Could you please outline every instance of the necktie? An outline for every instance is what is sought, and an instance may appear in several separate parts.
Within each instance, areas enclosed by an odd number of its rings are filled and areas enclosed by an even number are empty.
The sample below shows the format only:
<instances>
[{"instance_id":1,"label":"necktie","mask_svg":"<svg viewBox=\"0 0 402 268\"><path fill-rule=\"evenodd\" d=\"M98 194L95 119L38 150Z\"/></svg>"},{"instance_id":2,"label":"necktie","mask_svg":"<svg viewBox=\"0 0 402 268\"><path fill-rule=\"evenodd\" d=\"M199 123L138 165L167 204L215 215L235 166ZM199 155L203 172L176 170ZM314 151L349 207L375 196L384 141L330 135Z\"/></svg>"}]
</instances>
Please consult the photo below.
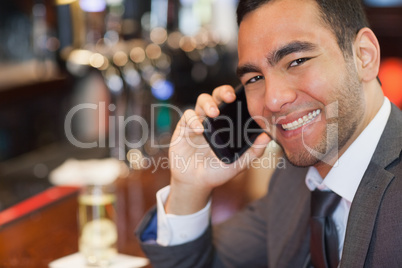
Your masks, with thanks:
<instances>
[{"instance_id":1,"label":"necktie","mask_svg":"<svg viewBox=\"0 0 402 268\"><path fill-rule=\"evenodd\" d=\"M311 192L311 216L310 220L311 234L310 246L311 262L315 268L337 268L339 261L339 256L338 249L339 245L337 232L335 224L332 219L331 216L342 198L333 192L315 190Z\"/></svg>"}]
</instances>

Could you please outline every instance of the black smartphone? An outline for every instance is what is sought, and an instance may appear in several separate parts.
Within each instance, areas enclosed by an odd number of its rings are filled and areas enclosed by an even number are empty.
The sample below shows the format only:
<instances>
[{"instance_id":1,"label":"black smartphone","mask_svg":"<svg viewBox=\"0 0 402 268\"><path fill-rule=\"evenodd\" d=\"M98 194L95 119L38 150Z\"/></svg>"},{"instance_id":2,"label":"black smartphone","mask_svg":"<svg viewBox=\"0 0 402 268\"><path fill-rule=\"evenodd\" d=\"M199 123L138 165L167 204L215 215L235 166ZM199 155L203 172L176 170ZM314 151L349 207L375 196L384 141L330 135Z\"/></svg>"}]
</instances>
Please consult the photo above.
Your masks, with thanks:
<instances>
[{"instance_id":1,"label":"black smartphone","mask_svg":"<svg viewBox=\"0 0 402 268\"><path fill-rule=\"evenodd\" d=\"M203 122L204 130L203 134L216 156L223 162L227 164L233 163L235 161L251 146L259 134L265 132L259 126L251 117L248 111L246 97L244 87L241 85L235 89L236 99L233 103L223 103L219 105L220 115L215 118L211 118L207 117Z\"/></svg>"}]
</instances>

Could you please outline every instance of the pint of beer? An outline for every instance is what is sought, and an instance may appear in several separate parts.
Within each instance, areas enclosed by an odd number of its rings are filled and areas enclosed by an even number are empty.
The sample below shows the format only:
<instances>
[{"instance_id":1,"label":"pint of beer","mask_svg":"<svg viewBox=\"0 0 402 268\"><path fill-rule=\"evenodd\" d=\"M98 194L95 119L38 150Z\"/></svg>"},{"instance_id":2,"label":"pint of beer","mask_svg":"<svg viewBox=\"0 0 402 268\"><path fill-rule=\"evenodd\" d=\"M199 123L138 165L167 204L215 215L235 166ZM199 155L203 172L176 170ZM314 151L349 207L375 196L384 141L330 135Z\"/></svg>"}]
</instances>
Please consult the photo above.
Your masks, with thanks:
<instances>
[{"instance_id":1,"label":"pint of beer","mask_svg":"<svg viewBox=\"0 0 402 268\"><path fill-rule=\"evenodd\" d=\"M79 249L85 258L87 265L102 267L107 267L115 256L117 255L117 236L116 219L115 200L116 198L110 186L102 185L87 185L82 187L79 197L79 224L80 230Z\"/></svg>"}]
</instances>

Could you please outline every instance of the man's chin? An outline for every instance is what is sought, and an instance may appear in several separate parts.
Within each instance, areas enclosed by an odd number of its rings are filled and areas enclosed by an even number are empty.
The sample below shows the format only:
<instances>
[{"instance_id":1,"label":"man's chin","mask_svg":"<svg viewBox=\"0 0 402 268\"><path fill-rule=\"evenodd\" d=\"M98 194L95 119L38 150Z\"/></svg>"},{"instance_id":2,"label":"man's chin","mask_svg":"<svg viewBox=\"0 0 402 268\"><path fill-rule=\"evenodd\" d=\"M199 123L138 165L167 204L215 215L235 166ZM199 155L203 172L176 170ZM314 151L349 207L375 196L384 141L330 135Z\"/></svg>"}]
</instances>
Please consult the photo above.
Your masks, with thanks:
<instances>
[{"instance_id":1,"label":"man's chin","mask_svg":"<svg viewBox=\"0 0 402 268\"><path fill-rule=\"evenodd\" d=\"M331 166L335 164L339 157L338 152L338 147L334 146L330 148L327 148L321 144L321 146L316 146L316 149L311 148L307 149L303 149L296 152L293 152L288 150L284 150L284 155L288 162L294 166L299 167L306 167L323 165L327 165Z\"/></svg>"},{"instance_id":2,"label":"man's chin","mask_svg":"<svg viewBox=\"0 0 402 268\"><path fill-rule=\"evenodd\" d=\"M285 152L284 155L288 162L294 166L299 167L308 167L313 166L319 163L321 161L309 153L307 152L297 155L295 155L289 154Z\"/></svg>"}]
</instances>

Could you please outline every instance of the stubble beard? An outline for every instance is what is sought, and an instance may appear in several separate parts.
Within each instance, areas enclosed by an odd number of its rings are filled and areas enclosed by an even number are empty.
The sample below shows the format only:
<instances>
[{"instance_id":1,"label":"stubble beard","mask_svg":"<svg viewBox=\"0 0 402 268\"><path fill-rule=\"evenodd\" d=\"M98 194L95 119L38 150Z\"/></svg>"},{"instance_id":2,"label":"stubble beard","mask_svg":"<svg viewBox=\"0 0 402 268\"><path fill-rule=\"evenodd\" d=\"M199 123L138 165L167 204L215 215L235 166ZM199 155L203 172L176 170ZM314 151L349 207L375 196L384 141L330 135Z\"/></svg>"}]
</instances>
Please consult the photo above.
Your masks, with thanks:
<instances>
[{"instance_id":1,"label":"stubble beard","mask_svg":"<svg viewBox=\"0 0 402 268\"><path fill-rule=\"evenodd\" d=\"M333 118L327 119L327 126L323 132L319 140L316 144L306 144L309 148L305 146L298 152L291 152L282 147L286 158L293 166L304 167L319 165L323 163L334 165L338 157L338 153L345 145L354 134L360 121L362 120L364 112L364 100L362 86L359 80L357 72L351 60L347 60L347 66L345 69L345 78L335 90L331 99L338 102L338 116ZM317 158L317 154L323 156L323 158ZM312 155L311 150L317 152Z\"/></svg>"}]
</instances>

